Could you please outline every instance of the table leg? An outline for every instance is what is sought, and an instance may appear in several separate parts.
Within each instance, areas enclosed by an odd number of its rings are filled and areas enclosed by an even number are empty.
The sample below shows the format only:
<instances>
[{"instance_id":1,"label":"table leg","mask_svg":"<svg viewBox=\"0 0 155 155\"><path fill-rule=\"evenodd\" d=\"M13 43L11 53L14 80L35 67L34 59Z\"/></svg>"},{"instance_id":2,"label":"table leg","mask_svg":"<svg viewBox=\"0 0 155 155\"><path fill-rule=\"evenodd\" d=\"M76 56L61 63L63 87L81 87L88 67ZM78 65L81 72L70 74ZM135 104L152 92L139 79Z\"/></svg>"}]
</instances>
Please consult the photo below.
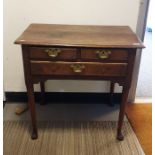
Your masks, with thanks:
<instances>
[{"instance_id":1,"label":"table leg","mask_svg":"<svg viewBox=\"0 0 155 155\"><path fill-rule=\"evenodd\" d=\"M28 103L30 111L32 124L32 133L31 138L33 139L37 139L38 137L37 125L36 118L35 104L34 91L33 85L30 81L27 85L28 100Z\"/></svg>"},{"instance_id":2,"label":"table leg","mask_svg":"<svg viewBox=\"0 0 155 155\"><path fill-rule=\"evenodd\" d=\"M123 140L124 138L124 137L121 130L122 130L123 122L125 113L126 103L127 105L127 100L129 92L129 88L128 88L124 86L123 88L122 101L120 107L119 118L118 122L117 135L117 139L119 140Z\"/></svg>"},{"instance_id":3,"label":"table leg","mask_svg":"<svg viewBox=\"0 0 155 155\"><path fill-rule=\"evenodd\" d=\"M110 82L110 93L109 104L110 106L114 106L113 99L114 91L115 83L114 82Z\"/></svg>"},{"instance_id":4,"label":"table leg","mask_svg":"<svg viewBox=\"0 0 155 155\"><path fill-rule=\"evenodd\" d=\"M40 104L43 105L45 105L45 82L43 81L40 82L41 96L41 100Z\"/></svg>"}]
</instances>

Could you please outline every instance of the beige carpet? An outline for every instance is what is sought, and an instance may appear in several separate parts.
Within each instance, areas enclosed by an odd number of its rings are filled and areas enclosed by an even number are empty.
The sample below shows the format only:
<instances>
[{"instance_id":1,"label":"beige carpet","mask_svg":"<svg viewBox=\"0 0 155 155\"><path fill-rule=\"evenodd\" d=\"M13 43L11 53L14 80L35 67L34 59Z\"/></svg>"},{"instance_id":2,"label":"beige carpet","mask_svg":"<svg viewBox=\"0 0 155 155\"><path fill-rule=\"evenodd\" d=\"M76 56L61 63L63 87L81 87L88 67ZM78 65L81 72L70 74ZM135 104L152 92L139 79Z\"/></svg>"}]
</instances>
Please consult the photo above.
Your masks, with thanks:
<instances>
[{"instance_id":1,"label":"beige carpet","mask_svg":"<svg viewBox=\"0 0 155 155\"><path fill-rule=\"evenodd\" d=\"M124 133L125 137L124 141L116 141L116 122L110 122L112 121L104 122L44 122L38 122L39 132L39 136L37 140L31 140L30 135L30 123L27 121L4 121L4 155L142 155L144 154L142 149L129 123L127 122L124 123Z\"/></svg>"}]
</instances>

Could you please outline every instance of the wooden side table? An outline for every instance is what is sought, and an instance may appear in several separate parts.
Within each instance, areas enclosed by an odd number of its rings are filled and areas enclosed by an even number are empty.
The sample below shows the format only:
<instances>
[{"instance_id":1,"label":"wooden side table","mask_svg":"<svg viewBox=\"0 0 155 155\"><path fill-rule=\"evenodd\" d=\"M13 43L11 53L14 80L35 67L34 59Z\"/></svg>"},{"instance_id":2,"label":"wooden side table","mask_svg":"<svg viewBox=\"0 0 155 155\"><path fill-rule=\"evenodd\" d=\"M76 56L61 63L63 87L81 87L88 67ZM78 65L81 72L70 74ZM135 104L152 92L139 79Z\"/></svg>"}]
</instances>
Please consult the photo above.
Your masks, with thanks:
<instances>
[{"instance_id":1,"label":"wooden side table","mask_svg":"<svg viewBox=\"0 0 155 155\"><path fill-rule=\"evenodd\" d=\"M123 140L123 136L121 132L127 99L131 83L136 53L137 48L143 48L144 46L133 31L127 26L95 26L73 25L63 25L41 24L31 24L15 42L17 44L21 44L22 48L23 61L25 80L28 96L28 102L30 110L32 122L32 139L38 138L36 117L35 108L34 91L33 84L40 82L42 94L42 99L44 99L44 81L51 79L72 79L77 80L81 79L86 80L108 80L112 82L111 87L111 96L112 96L114 87L114 83L119 83L119 85L123 86L122 99L120 107L119 117L118 121L117 138L119 140Z\"/></svg>"}]
</instances>

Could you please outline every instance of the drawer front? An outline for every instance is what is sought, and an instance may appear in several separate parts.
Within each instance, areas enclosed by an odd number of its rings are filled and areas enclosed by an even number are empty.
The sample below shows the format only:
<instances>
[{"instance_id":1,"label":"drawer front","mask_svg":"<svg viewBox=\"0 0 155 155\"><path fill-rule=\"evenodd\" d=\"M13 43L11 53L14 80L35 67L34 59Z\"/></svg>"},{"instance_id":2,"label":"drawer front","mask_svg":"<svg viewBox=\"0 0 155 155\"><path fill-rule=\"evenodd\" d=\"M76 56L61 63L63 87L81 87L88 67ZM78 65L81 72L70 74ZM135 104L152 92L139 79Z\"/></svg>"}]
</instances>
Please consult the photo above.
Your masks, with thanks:
<instances>
[{"instance_id":1,"label":"drawer front","mask_svg":"<svg viewBox=\"0 0 155 155\"><path fill-rule=\"evenodd\" d=\"M44 47L46 48L40 47L30 47L30 58L33 59L52 59L61 60L70 59L68 60L76 59L77 49L75 48L48 48Z\"/></svg>"},{"instance_id":2,"label":"drawer front","mask_svg":"<svg viewBox=\"0 0 155 155\"><path fill-rule=\"evenodd\" d=\"M31 71L32 75L74 75L89 76L114 77L114 76L119 77L125 76L126 74L127 64L125 63L92 63L86 62L82 63L78 62L59 62L41 61L31 61Z\"/></svg>"},{"instance_id":3,"label":"drawer front","mask_svg":"<svg viewBox=\"0 0 155 155\"><path fill-rule=\"evenodd\" d=\"M125 50L114 49L110 50L111 49L107 50L109 49L82 49L81 52L81 58L85 60L90 60L95 61L93 60L100 61L111 61L109 60L116 61L127 61L128 57L128 52Z\"/></svg>"}]
</instances>

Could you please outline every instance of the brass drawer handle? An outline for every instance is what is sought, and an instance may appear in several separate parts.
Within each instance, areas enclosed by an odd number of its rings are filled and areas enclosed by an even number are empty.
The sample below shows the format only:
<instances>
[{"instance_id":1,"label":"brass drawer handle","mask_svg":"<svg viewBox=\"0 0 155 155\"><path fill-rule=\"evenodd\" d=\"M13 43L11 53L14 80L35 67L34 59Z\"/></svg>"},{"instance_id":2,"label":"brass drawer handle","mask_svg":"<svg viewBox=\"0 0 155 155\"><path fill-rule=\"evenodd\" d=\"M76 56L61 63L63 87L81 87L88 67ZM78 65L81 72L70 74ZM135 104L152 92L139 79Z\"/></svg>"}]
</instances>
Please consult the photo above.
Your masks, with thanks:
<instances>
[{"instance_id":1,"label":"brass drawer handle","mask_svg":"<svg viewBox=\"0 0 155 155\"><path fill-rule=\"evenodd\" d=\"M46 49L45 52L47 52L48 56L53 57L51 58L56 58L61 51L60 49L54 48L48 48L50 49Z\"/></svg>"},{"instance_id":2,"label":"brass drawer handle","mask_svg":"<svg viewBox=\"0 0 155 155\"><path fill-rule=\"evenodd\" d=\"M98 54L98 57L101 59L107 59L111 53L111 51L110 50L106 51L108 50L98 50L97 49L96 54Z\"/></svg>"},{"instance_id":3,"label":"brass drawer handle","mask_svg":"<svg viewBox=\"0 0 155 155\"><path fill-rule=\"evenodd\" d=\"M73 72L77 73L81 73L82 71L85 67L83 64L73 64L70 66L73 70Z\"/></svg>"}]
</instances>

